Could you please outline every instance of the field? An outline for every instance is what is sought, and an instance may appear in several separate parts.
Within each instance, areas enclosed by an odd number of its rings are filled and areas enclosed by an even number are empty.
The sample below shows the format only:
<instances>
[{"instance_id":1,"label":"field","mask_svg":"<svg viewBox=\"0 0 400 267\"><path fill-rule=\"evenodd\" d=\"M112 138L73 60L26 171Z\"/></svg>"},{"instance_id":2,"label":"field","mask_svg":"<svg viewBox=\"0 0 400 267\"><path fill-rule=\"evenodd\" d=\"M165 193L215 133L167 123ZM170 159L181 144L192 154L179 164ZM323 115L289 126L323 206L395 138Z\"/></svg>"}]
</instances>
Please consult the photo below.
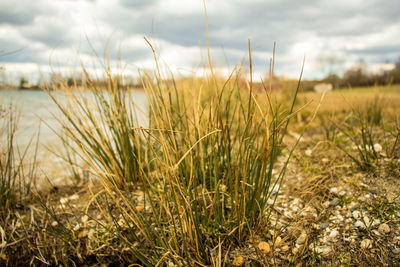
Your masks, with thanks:
<instances>
[{"instance_id":1,"label":"field","mask_svg":"<svg viewBox=\"0 0 400 267\"><path fill-rule=\"evenodd\" d=\"M98 88L88 75L83 88L60 83L56 89L65 94L65 102L53 96L61 112L64 131L59 137L64 145L63 158L72 186L50 186L35 191L35 177L38 173L40 159L25 156L14 144L13 135L17 125L15 109L2 110L1 185L1 265L72 265L200 266L329 265L394 266L400 264L400 122L400 86L346 89L320 94L301 91L301 82L276 93L266 83L261 90L254 90L251 79L244 83L241 71L234 72L227 80L213 75L203 78L183 78L175 80L163 76L158 68L154 75L141 73L143 87L148 97L148 127L138 127L134 111L135 106L128 89L120 85L123 78L106 72L107 88Z\"/></svg>"}]
</instances>

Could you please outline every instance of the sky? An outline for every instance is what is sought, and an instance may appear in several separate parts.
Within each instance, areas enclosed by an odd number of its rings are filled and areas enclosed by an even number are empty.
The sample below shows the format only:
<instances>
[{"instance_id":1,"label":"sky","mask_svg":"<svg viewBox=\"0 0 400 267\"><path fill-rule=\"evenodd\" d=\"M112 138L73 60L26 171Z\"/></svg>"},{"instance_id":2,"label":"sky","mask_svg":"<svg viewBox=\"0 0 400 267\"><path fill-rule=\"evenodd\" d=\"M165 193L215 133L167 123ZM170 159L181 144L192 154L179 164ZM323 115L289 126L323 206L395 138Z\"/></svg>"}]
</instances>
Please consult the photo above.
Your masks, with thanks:
<instances>
[{"instance_id":1,"label":"sky","mask_svg":"<svg viewBox=\"0 0 400 267\"><path fill-rule=\"evenodd\" d=\"M152 52L144 37L154 46L161 64L176 74L188 75L200 72L207 63L206 17L203 0L13 0L0 0L0 66L4 76L10 79L24 75L29 79L37 78L38 73L61 72L76 72L81 64L94 71L99 70L107 57L111 65L129 74L136 75L138 69L152 70L155 66ZM347 68L353 66L362 59L372 71L388 68L400 57L400 0L291 0L206 0L210 53L216 72L225 74L232 70L236 64L241 63L245 69L248 64L248 39L251 43L254 75L256 79L267 75L274 45L276 41L275 74L298 78L305 55L304 78L320 78L330 73L340 74Z\"/></svg>"}]
</instances>

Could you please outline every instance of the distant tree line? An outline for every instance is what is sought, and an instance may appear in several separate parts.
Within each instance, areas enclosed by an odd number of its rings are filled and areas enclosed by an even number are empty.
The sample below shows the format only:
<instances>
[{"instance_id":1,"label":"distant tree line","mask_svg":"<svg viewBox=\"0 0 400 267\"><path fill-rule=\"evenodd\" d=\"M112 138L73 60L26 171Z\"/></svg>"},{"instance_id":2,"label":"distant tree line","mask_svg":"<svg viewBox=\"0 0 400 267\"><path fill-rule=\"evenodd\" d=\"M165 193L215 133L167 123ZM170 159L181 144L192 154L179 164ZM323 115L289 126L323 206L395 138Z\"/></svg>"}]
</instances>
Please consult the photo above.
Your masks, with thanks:
<instances>
[{"instance_id":1,"label":"distant tree line","mask_svg":"<svg viewBox=\"0 0 400 267\"><path fill-rule=\"evenodd\" d=\"M371 73L367 71L367 67L364 61L361 60L357 65L350 68L345 71L342 77L336 74L329 74L321 80L304 80L302 83L302 89L305 91L309 90L313 90L314 86L319 83L328 83L332 84L334 89L365 86L383 85L400 84L400 57L395 63L395 67L391 70L384 70L379 73Z\"/></svg>"}]
</instances>

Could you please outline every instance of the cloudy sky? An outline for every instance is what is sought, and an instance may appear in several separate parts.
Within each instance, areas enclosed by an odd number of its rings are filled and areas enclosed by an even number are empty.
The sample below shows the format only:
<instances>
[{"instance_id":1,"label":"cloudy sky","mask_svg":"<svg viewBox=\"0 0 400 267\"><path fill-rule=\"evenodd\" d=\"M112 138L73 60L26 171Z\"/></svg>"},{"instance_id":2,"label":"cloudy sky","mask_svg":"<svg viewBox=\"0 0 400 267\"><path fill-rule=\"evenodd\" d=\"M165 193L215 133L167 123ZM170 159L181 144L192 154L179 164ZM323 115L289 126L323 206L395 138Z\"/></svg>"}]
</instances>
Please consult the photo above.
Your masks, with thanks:
<instances>
[{"instance_id":1,"label":"cloudy sky","mask_svg":"<svg viewBox=\"0 0 400 267\"><path fill-rule=\"evenodd\" d=\"M136 73L137 68L154 68L154 63L150 48L142 37L147 37L155 47L162 61L172 70L183 74L200 69L206 62L206 36L203 0L0 0L0 65L5 73L16 76L23 72L29 77L34 77L40 68L41 72L69 70L83 62L87 68L99 66L96 57L102 58L105 50L114 64L120 51L120 65L128 72ZM304 54L306 55L305 74L306 78L316 78L331 72L337 73L363 59L371 69L380 69L382 63L394 63L400 55L400 0L394 0L245 0L206 0L209 28L209 36L212 60L219 72L225 72L243 60L245 65L249 38L253 49L252 54L256 76L266 75L274 43L276 40L276 73L294 78L299 75Z\"/></svg>"}]
</instances>

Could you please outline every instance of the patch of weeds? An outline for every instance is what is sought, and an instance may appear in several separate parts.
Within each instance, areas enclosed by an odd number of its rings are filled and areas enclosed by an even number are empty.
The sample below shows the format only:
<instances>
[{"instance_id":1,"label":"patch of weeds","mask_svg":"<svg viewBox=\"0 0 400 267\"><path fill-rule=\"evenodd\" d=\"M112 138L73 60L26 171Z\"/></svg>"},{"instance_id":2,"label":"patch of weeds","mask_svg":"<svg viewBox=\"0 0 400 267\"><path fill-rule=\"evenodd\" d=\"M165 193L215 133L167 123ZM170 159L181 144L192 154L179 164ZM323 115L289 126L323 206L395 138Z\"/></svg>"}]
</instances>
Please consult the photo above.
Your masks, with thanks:
<instances>
[{"instance_id":1,"label":"patch of weeds","mask_svg":"<svg viewBox=\"0 0 400 267\"><path fill-rule=\"evenodd\" d=\"M62 114L61 118L57 118L63 127L64 135L58 135L64 146L66 154L65 159L76 182L80 181L85 172L76 168L76 155L83 164L91 167L91 172L101 172L104 182L126 189L142 178L142 172L145 167L141 165L144 160L143 137L137 127L137 107L128 88L122 86L122 76L112 74L109 66L105 71L106 86L102 86L91 77L85 69L83 69L85 85L83 88L76 84L72 87L61 81L56 89L57 95L52 91L48 93Z\"/></svg>"},{"instance_id":2,"label":"patch of weeds","mask_svg":"<svg viewBox=\"0 0 400 267\"><path fill-rule=\"evenodd\" d=\"M327 119L325 114L321 114L318 116L322 127L325 139L329 141L333 142L336 140L338 132L338 130L334 123L333 122L334 115L332 115L332 116L328 118Z\"/></svg>"},{"instance_id":3,"label":"patch of weeds","mask_svg":"<svg viewBox=\"0 0 400 267\"><path fill-rule=\"evenodd\" d=\"M376 97L373 102L366 103L364 106L352 109L352 113L348 117L343 125L336 123L336 125L342 134L347 137L344 144L338 144L340 149L362 170L372 172L370 173L375 173L378 166L378 162L382 157L383 146L381 145L382 141L380 137L385 130L383 126L382 113L383 115L383 103L379 97ZM390 145L388 143L386 149Z\"/></svg>"},{"instance_id":4,"label":"patch of weeds","mask_svg":"<svg viewBox=\"0 0 400 267\"><path fill-rule=\"evenodd\" d=\"M18 123L18 118L19 116L17 111L11 103L10 106L3 111L0 116L0 200L0 217L5 218L11 208L14 208L17 203L22 205L30 193L35 175L36 160L38 145L38 138L31 162L27 162L27 154L30 146L34 139L34 135L30 140L26 148L21 151L16 143L15 139Z\"/></svg>"},{"instance_id":5,"label":"patch of weeds","mask_svg":"<svg viewBox=\"0 0 400 267\"><path fill-rule=\"evenodd\" d=\"M370 201L367 205L367 210L372 214L381 219L386 221L395 219L398 214L400 210L400 207L398 201L397 202L398 197L390 201L385 197L377 197Z\"/></svg>"},{"instance_id":6,"label":"patch of weeds","mask_svg":"<svg viewBox=\"0 0 400 267\"><path fill-rule=\"evenodd\" d=\"M308 264L314 266L323 266L324 259L323 258L321 254L321 253L318 252L315 245L314 246L311 252L310 251L310 255L308 254L304 255L303 257L303 261L307 260L305 259L308 258L309 258Z\"/></svg>"},{"instance_id":7,"label":"patch of weeds","mask_svg":"<svg viewBox=\"0 0 400 267\"><path fill-rule=\"evenodd\" d=\"M340 263L345 266L349 266L351 262L351 257L345 253L341 253L339 256L340 260Z\"/></svg>"},{"instance_id":8,"label":"patch of weeds","mask_svg":"<svg viewBox=\"0 0 400 267\"><path fill-rule=\"evenodd\" d=\"M342 206L346 206L352 202L353 198L351 196L345 195L341 195L343 196L339 196L340 202Z\"/></svg>"},{"instance_id":9,"label":"patch of weeds","mask_svg":"<svg viewBox=\"0 0 400 267\"><path fill-rule=\"evenodd\" d=\"M365 111L366 120L369 124L376 125L381 125L383 121L384 111L384 107L385 103L382 98L378 95L373 99L373 100L366 103L365 107Z\"/></svg>"}]
</instances>

